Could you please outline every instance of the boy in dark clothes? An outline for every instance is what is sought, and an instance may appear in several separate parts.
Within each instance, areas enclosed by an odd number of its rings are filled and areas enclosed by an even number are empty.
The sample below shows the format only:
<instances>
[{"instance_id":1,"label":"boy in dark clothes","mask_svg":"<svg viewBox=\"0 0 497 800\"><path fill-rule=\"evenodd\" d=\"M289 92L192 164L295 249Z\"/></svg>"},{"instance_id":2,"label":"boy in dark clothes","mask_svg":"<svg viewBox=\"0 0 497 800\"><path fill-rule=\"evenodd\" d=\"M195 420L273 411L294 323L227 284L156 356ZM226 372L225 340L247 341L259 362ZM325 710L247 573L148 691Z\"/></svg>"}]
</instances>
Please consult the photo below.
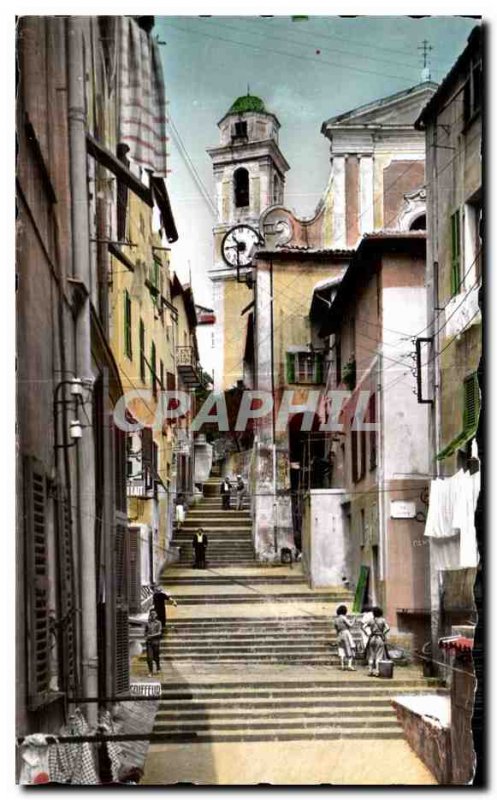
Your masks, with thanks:
<instances>
[{"instance_id":1,"label":"boy in dark clothes","mask_svg":"<svg viewBox=\"0 0 497 800\"><path fill-rule=\"evenodd\" d=\"M160 672L160 641L162 633L162 626L159 620L158 620L156 611L152 609L149 613L149 618L145 628L145 633L147 660L149 671L149 677L151 677L153 673L153 662L155 661L157 672Z\"/></svg>"}]
</instances>

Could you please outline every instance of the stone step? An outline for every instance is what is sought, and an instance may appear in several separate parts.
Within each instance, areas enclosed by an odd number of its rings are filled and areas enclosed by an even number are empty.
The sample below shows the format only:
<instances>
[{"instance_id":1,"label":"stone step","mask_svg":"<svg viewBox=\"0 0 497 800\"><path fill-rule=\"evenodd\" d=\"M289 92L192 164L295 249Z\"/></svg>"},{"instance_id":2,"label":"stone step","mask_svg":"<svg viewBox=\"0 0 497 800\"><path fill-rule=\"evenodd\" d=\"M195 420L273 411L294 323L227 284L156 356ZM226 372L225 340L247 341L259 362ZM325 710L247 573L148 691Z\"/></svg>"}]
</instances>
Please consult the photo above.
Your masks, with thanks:
<instances>
[{"instance_id":1,"label":"stone step","mask_svg":"<svg viewBox=\"0 0 497 800\"><path fill-rule=\"evenodd\" d=\"M314 708L305 707L300 709L297 702L294 710L289 710L285 707L261 708L243 708L243 717L255 721L266 721L277 715L277 719L294 719L298 718L317 719L339 718L344 714L350 718L361 716L369 718L392 718L392 706L386 701L381 705L368 706L367 702L356 708L349 708L345 707L337 708L330 707L323 711L317 703ZM177 711L160 707L156 717L157 721L179 720L192 721L214 720L212 721L224 720L228 721L240 719L240 711L221 708L207 711L200 704L197 709L193 706L186 711L181 710Z\"/></svg>"},{"instance_id":2,"label":"stone step","mask_svg":"<svg viewBox=\"0 0 497 800\"><path fill-rule=\"evenodd\" d=\"M342 598L334 594L321 594L317 595L309 594L287 593L280 593L276 595L245 594L211 595L200 596L196 595L183 595L181 598L181 605L221 605L230 603L245 604L272 602L329 602L339 602Z\"/></svg>"},{"instance_id":3,"label":"stone step","mask_svg":"<svg viewBox=\"0 0 497 800\"><path fill-rule=\"evenodd\" d=\"M399 725L398 731L380 728L362 729L352 729L345 731L323 731L303 732L298 730L291 732L283 732L274 730L263 733L216 734L181 733L174 734L160 731L154 732L165 744L183 744L193 743L197 744L241 742L310 741L325 741L339 739L364 740L370 740L403 739L403 732Z\"/></svg>"},{"instance_id":4,"label":"stone step","mask_svg":"<svg viewBox=\"0 0 497 800\"><path fill-rule=\"evenodd\" d=\"M252 567L258 563L254 560L244 559L229 559L224 561L214 560L209 560L208 565L209 568L222 568L228 566L246 567L247 568ZM172 564L168 565L168 569L172 569L179 568L184 569L185 567L192 568L192 558L188 559L184 558Z\"/></svg>"},{"instance_id":5,"label":"stone step","mask_svg":"<svg viewBox=\"0 0 497 800\"><path fill-rule=\"evenodd\" d=\"M362 709L371 713L379 711L394 713L391 704L392 695L391 691L383 696L367 696L347 695L315 697L301 700L294 694L282 699L237 698L229 699L204 699L171 701L166 703L161 700L159 706L159 714L177 714L199 712L224 714L228 712L235 714L272 714L288 712L295 713L313 713L317 710L328 709L332 712L338 714L345 713L350 714ZM400 696L430 694L422 689L414 690L396 690L395 696Z\"/></svg>"},{"instance_id":6,"label":"stone step","mask_svg":"<svg viewBox=\"0 0 497 800\"><path fill-rule=\"evenodd\" d=\"M211 530L229 530L240 527L251 531L250 519L235 517L231 518L213 517L207 517L203 513L198 519L188 517L182 525L181 531L190 530L192 533L196 531L198 527L202 527L207 534Z\"/></svg>"},{"instance_id":7,"label":"stone step","mask_svg":"<svg viewBox=\"0 0 497 800\"><path fill-rule=\"evenodd\" d=\"M194 585L232 585L238 582L242 582L248 585L257 584L265 584L272 585L279 584L283 585L290 584L300 584L307 586L306 582L302 577L296 576L262 576L258 575L254 576L241 574L243 575L215 576L198 577L194 576L189 577L187 576L167 577L167 586Z\"/></svg>"},{"instance_id":8,"label":"stone step","mask_svg":"<svg viewBox=\"0 0 497 800\"><path fill-rule=\"evenodd\" d=\"M206 646L217 645L236 647L245 644L280 644L287 643L290 633L276 633L266 636L257 633L249 634L236 634L226 633L222 636L215 637L210 634L207 639L206 636L201 634L194 634L187 632L175 632L166 631L165 641L165 645L169 646L172 645L187 644L192 646L201 644ZM320 634L312 634L312 644L336 644L336 638L329 635L324 632ZM310 634L307 632L296 633L292 632L291 637L291 644L298 643L309 643L309 638Z\"/></svg>"},{"instance_id":9,"label":"stone step","mask_svg":"<svg viewBox=\"0 0 497 800\"><path fill-rule=\"evenodd\" d=\"M406 678L381 679L359 678L347 675L347 681L341 675L342 680L317 681L307 684L297 681L280 681L273 683L263 681L243 684L230 683L188 684L179 684L161 683L161 703L181 699L196 701L219 699L238 701L269 698L276 700L291 700L296 706L310 698L334 698L342 700L357 697L387 698L400 692L423 692L444 695L449 691L437 684L436 680Z\"/></svg>"},{"instance_id":10,"label":"stone step","mask_svg":"<svg viewBox=\"0 0 497 800\"><path fill-rule=\"evenodd\" d=\"M200 617L172 620L170 624L174 626L183 626L199 627L210 626L215 628L231 626L243 626L260 628L264 630L266 625L279 626L287 626L317 625L331 627L331 620L326 616L319 617L304 615L301 614L285 618L272 616L250 617L223 617L219 619L214 619L211 617Z\"/></svg>"},{"instance_id":11,"label":"stone step","mask_svg":"<svg viewBox=\"0 0 497 800\"><path fill-rule=\"evenodd\" d=\"M238 722L212 721L185 721L180 723L176 720L169 722L157 720L154 727L154 731L166 731L175 733L188 732L203 732L222 733L226 731L236 731L241 732L275 730L287 732L293 730L301 731L325 729L331 732L344 729L359 729L363 730L380 727L384 730L390 729L402 730L395 716L380 719L374 718L358 716L354 717L344 717L338 721L332 719L322 720L309 720L305 718L290 720L279 719L270 721L243 720Z\"/></svg>"}]
</instances>

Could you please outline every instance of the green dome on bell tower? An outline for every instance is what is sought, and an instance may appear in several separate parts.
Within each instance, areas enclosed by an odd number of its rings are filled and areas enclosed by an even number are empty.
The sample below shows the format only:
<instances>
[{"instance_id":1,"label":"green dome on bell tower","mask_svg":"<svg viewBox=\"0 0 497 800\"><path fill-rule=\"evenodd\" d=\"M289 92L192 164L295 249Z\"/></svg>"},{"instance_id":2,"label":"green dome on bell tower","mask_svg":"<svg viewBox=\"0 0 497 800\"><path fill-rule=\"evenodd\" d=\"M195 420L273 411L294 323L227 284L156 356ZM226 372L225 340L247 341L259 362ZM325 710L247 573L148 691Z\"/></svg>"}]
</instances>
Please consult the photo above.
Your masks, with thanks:
<instances>
[{"instance_id":1,"label":"green dome on bell tower","mask_svg":"<svg viewBox=\"0 0 497 800\"><path fill-rule=\"evenodd\" d=\"M265 107L264 102L259 98L248 93L246 95L238 97L231 106L228 113L239 113L250 112L267 113Z\"/></svg>"}]
</instances>

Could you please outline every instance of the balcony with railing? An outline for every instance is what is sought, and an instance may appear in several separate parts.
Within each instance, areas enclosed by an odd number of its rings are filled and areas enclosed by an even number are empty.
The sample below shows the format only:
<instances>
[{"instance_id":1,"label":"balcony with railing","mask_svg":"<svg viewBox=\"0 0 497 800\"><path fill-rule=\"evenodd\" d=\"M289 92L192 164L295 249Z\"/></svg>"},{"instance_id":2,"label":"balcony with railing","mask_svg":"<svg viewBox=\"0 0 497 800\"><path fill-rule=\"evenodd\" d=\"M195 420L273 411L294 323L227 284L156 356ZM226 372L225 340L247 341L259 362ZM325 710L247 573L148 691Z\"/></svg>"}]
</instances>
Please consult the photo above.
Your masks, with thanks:
<instances>
[{"instance_id":1,"label":"balcony with railing","mask_svg":"<svg viewBox=\"0 0 497 800\"><path fill-rule=\"evenodd\" d=\"M176 346L176 361L178 374L184 386L189 389L196 388L201 386L201 377L202 373L193 347L189 346Z\"/></svg>"}]
</instances>

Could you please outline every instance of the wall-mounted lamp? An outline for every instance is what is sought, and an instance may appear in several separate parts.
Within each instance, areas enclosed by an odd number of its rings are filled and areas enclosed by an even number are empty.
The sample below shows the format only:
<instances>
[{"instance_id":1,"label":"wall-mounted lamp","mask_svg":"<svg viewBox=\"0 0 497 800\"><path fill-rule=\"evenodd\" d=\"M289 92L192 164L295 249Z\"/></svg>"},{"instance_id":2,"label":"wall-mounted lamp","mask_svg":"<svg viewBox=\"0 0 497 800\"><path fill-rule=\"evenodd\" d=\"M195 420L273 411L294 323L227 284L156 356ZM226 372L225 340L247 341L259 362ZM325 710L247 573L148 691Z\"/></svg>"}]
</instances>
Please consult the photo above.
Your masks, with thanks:
<instances>
[{"instance_id":1,"label":"wall-mounted lamp","mask_svg":"<svg viewBox=\"0 0 497 800\"><path fill-rule=\"evenodd\" d=\"M82 436L84 427L90 427L82 425L77 416L77 410L80 405L84 408L85 399L84 398L85 390L91 390L91 382L77 377L74 377L69 380L65 380L58 383L55 389L54 398L54 413L55 449L74 447ZM59 406L65 407L70 406L75 417L69 422L69 436L72 441L69 445L66 440L63 444L58 444L58 415L57 411ZM69 397L64 397L60 398L60 392L63 387L69 387Z\"/></svg>"},{"instance_id":2,"label":"wall-mounted lamp","mask_svg":"<svg viewBox=\"0 0 497 800\"><path fill-rule=\"evenodd\" d=\"M71 420L69 428L70 437L74 440L80 439L82 436L82 429L83 427L77 418L76 420Z\"/></svg>"}]
</instances>

